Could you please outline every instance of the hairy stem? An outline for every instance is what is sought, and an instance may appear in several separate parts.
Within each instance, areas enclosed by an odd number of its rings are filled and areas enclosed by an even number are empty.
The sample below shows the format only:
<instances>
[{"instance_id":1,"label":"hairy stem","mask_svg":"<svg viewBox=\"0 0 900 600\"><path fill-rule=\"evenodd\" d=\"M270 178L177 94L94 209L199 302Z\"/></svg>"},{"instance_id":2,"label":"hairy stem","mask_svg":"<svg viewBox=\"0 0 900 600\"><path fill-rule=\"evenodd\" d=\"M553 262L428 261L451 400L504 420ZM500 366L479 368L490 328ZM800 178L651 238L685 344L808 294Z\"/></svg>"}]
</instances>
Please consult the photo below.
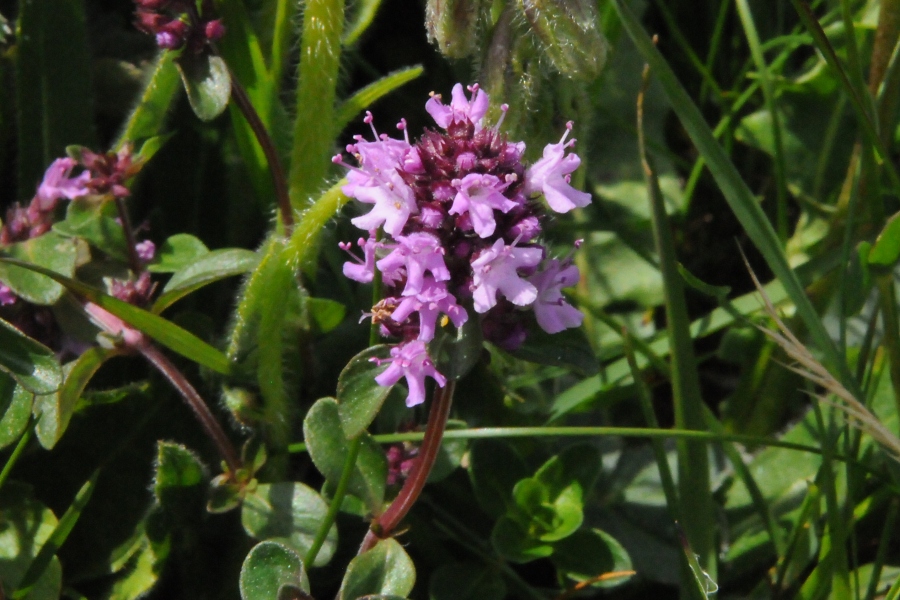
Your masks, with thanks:
<instances>
[{"instance_id":1,"label":"hairy stem","mask_svg":"<svg viewBox=\"0 0 900 600\"><path fill-rule=\"evenodd\" d=\"M231 475L235 474L241 468L241 463L231 442L203 399L182 373L178 369L156 346L148 342L136 346L135 349L139 352L162 374L179 393L193 412L207 434L215 444Z\"/></svg>"},{"instance_id":2,"label":"hairy stem","mask_svg":"<svg viewBox=\"0 0 900 600\"><path fill-rule=\"evenodd\" d=\"M419 452L409 476L400 492L386 512L379 517L365 537L359 551L359 555L370 549L382 538L389 537L414 505L426 483L439 452L450 410L456 381L450 380L442 389L436 387L426 429Z\"/></svg>"}]
</instances>

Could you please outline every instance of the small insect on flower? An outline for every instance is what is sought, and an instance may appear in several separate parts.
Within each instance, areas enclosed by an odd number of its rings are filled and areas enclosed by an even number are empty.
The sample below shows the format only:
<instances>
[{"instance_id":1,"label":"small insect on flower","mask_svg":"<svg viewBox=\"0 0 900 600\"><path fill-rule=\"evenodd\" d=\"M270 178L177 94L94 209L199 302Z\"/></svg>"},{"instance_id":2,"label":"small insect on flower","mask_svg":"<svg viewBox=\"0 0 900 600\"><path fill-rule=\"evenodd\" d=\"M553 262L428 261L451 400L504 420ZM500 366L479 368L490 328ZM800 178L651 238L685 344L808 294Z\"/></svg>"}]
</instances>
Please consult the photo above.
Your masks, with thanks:
<instances>
[{"instance_id":1,"label":"small insect on flower","mask_svg":"<svg viewBox=\"0 0 900 600\"><path fill-rule=\"evenodd\" d=\"M375 380L382 385L393 385L404 377L409 388L408 407L424 402L424 380L429 376L442 388L446 382L429 355L426 344L434 339L437 325L462 327L470 318L478 318L484 338L506 349L515 349L527 339L526 319L533 318L548 334L580 326L584 315L568 303L560 290L579 281L578 269L570 259L548 259L546 247L538 242L547 208L562 213L590 204L591 195L571 187L571 174L581 162L571 150L576 141L568 138L574 126L570 121L560 141L546 146L541 159L529 167L523 161L525 143L509 141L499 129L509 106L501 105L501 119L491 127L485 121L490 98L476 83L467 89L456 83L448 105L439 94L432 94L424 107L443 131L427 129L416 143L410 141L405 120L396 125L404 136L399 140L377 131L370 111L363 120L372 129L372 141L359 136L346 149L358 163L349 165L339 153L332 161L348 169L348 180L343 193L371 206L370 211L350 221L369 235L356 242L364 257L344 264L344 276L363 283L373 282L377 268L385 289L385 296L371 312L383 335L400 338L388 359L374 361L390 365ZM350 253L351 245L343 243L339 246Z\"/></svg>"}]
</instances>

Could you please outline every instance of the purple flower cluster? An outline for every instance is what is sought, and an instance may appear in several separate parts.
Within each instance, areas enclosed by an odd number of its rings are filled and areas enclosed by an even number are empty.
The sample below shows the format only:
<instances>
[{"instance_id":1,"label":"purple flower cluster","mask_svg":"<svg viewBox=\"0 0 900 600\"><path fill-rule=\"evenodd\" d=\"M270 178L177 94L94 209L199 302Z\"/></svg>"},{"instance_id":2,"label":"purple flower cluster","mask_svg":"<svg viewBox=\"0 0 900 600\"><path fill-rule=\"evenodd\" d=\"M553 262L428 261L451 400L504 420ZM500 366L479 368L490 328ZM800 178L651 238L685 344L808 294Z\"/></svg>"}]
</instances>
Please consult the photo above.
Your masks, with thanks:
<instances>
[{"instance_id":1,"label":"purple flower cluster","mask_svg":"<svg viewBox=\"0 0 900 600\"><path fill-rule=\"evenodd\" d=\"M52 228L56 218L56 209L61 199L70 200L90 196L100 199L122 198L131 194L125 184L135 176L143 165L143 161L134 159L131 146L126 144L119 151L99 154L82 147L73 154L78 158L67 157L56 159L47 169L34 197L26 207L16 203L7 210L6 217L0 230L0 248L41 236ZM155 246L149 239L138 243L136 248L139 256L145 263L154 260ZM17 295L7 286L0 283L0 306L16 303ZM78 175L73 176L73 172L77 167L82 169Z\"/></svg>"},{"instance_id":2,"label":"purple flower cluster","mask_svg":"<svg viewBox=\"0 0 900 600\"><path fill-rule=\"evenodd\" d=\"M177 50L184 48L193 53L200 53L208 43L216 41L224 35L225 29L220 19L203 19L198 13L198 4L193 0L135 0L136 7L135 26L140 30L155 37L158 47L168 50ZM203 14L212 13L212 3L208 0L203 0L202 4Z\"/></svg>"},{"instance_id":3,"label":"purple flower cluster","mask_svg":"<svg viewBox=\"0 0 900 600\"><path fill-rule=\"evenodd\" d=\"M386 288L386 297L373 308L372 319L386 336L395 336L402 341L392 349L388 368L375 378L380 385L391 386L404 377L409 388L408 407L424 402L426 375L442 387L447 383L428 355L427 343L434 339L438 321L460 327L477 313L485 339L507 349L515 349L526 340L526 312L533 309L538 325L550 334L581 325L582 314L566 302L560 290L578 282L578 269L568 260L548 259L545 247L537 241L545 208L536 198L542 194L552 210L562 213L590 204L591 196L570 186L570 174L580 165L579 157L567 151L576 141L567 139L573 125L570 121L559 143L546 145L542 158L528 168L523 162L524 142L510 142L499 130L502 120L490 128L483 122L489 107L488 95L476 85L469 87L468 97L460 83L453 87L451 103L444 104L440 95L433 95L424 107L443 131L426 130L418 142L410 143L404 120L398 126L405 138L397 140L375 130L371 113L364 119L372 128L375 139L369 142L360 136L346 150L354 156L359 166L348 165L339 154L333 160L350 170L343 192L372 207L368 213L352 219L352 223L369 234L357 242L363 257L344 264L344 275L362 283L373 282L376 268ZM350 252L351 243L340 246ZM387 236L379 237L379 227Z\"/></svg>"}]
</instances>

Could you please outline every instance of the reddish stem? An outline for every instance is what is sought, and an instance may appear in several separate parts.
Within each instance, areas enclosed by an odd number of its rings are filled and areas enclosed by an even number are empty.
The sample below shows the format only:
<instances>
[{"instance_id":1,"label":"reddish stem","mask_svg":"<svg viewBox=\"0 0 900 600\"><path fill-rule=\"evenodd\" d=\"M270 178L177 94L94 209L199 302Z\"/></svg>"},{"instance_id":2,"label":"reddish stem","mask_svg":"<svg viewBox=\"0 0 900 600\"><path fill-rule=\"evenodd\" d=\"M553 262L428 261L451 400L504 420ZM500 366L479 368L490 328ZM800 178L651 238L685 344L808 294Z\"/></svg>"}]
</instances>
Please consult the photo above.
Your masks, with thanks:
<instances>
[{"instance_id":1,"label":"reddish stem","mask_svg":"<svg viewBox=\"0 0 900 600\"><path fill-rule=\"evenodd\" d=\"M379 517L365 537L359 550L359 555L370 549L381 539L389 537L417 501L426 483L439 452L450 410L456 381L451 380L442 388L435 389L426 429L420 449L407 479L398 495L387 510Z\"/></svg>"},{"instance_id":2,"label":"reddish stem","mask_svg":"<svg viewBox=\"0 0 900 600\"><path fill-rule=\"evenodd\" d=\"M202 426L217 447L232 476L241 468L241 463L233 446L223 430L200 395L173 363L153 344L146 342L132 347L142 354L171 384L180 394L194 413Z\"/></svg>"},{"instance_id":3,"label":"reddish stem","mask_svg":"<svg viewBox=\"0 0 900 600\"><path fill-rule=\"evenodd\" d=\"M115 197L115 203L123 231L125 236L130 266L136 277L144 271L144 265L137 253L136 240L129 216L123 199L119 197Z\"/></svg>"},{"instance_id":4,"label":"reddish stem","mask_svg":"<svg viewBox=\"0 0 900 600\"><path fill-rule=\"evenodd\" d=\"M293 214L283 168L280 158L272 140L246 92L229 68L232 90L232 97L252 130L266 157L273 182L276 199L287 234L289 235L294 224Z\"/></svg>"}]
</instances>

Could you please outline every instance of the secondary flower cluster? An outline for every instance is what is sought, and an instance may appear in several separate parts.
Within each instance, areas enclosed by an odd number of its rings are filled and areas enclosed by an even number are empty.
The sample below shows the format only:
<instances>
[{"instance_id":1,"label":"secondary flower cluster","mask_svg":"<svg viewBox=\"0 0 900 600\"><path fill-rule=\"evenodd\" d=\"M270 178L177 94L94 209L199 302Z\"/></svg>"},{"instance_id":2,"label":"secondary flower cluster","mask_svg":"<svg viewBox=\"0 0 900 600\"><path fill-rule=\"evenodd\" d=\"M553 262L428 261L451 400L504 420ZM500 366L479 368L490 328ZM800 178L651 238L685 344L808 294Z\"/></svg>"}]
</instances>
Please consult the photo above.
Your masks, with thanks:
<instances>
[{"instance_id":1,"label":"secondary flower cluster","mask_svg":"<svg viewBox=\"0 0 900 600\"><path fill-rule=\"evenodd\" d=\"M347 165L339 154L332 160L350 170L343 192L373 207L367 214L352 219L352 223L369 234L357 242L363 257L344 264L344 275L359 282L373 282L377 268L386 289L386 297L373 308L372 319L385 335L402 339L391 351L388 368L375 379L380 385L391 386L404 377L409 388L408 407L424 402L426 375L443 387L447 379L436 369L425 345L434 339L438 321L461 327L471 318L479 318L484 338L506 349L515 349L525 341L527 316L532 310L538 325L550 334L581 325L583 314L566 302L560 290L577 282L580 274L570 260L548 259L545 247L537 241L545 208L536 198L542 194L551 209L561 213L590 204L590 195L572 188L569 175L580 165L579 157L567 151L576 140L567 140L572 122L558 143L546 145L542 158L528 168L523 162L525 143L509 141L499 130L502 120L490 128L483 122L489 106L488 95L476 85L469 87L470 97L459 83L453 88L451 103L444 104L440 95L433 95L424 107L443 131L426 130L418 142L410 143L405 121L398 125L405 138L397 140L375 130L371 113L364 118L376 137L371 141L359 137L347 148L359 165ZM350 243L340 246L350 252Z\"/></svg>"},{"instance_id":2,"label":"secondary flower cluster","mask_svg":"<svg viewBox=\"0 0 900 600\"><path fill-rule=\"evenodd\" d=\"M7 210L6 217L0 230L0 248L38 237L50 231L56 219L56 209L61 199L70 200L90 196L100 199L122 198L131 194L125 184L140 170L143 162L134 160L131 147L126 145L117 152L98 154L84 148L78 149L74 154L77 158L68 157L56 159L47 169L35 195L26 207L16 203ZM152 241L146 240L136 244L137 255L145 263L152 261L155 255L155 246ZM14 304L18 297L7 285L0 283L0 306ZM73 177L73 172L77 167L83 170ZM115 296L117 288L110 290Z\"/></svg>"},{"instance_id":3,"label":"secondary flower cluster","mask_svg":"<svg viewBox=\"0 0 900 600\"><path fill-rule=\"evenodd\" d=\"M220 19L203 19L197 12L198 6L202 7L204 14L211 14L213 4L208 0L204 0L200 3L193 0L135 0L136 8L136 27L147 34L154 35L158 46L167 50L176 50L185 48L194 53L202 51L206 45L219 39L224 35L225 29Z\"/></svg>"}]
</instances>

